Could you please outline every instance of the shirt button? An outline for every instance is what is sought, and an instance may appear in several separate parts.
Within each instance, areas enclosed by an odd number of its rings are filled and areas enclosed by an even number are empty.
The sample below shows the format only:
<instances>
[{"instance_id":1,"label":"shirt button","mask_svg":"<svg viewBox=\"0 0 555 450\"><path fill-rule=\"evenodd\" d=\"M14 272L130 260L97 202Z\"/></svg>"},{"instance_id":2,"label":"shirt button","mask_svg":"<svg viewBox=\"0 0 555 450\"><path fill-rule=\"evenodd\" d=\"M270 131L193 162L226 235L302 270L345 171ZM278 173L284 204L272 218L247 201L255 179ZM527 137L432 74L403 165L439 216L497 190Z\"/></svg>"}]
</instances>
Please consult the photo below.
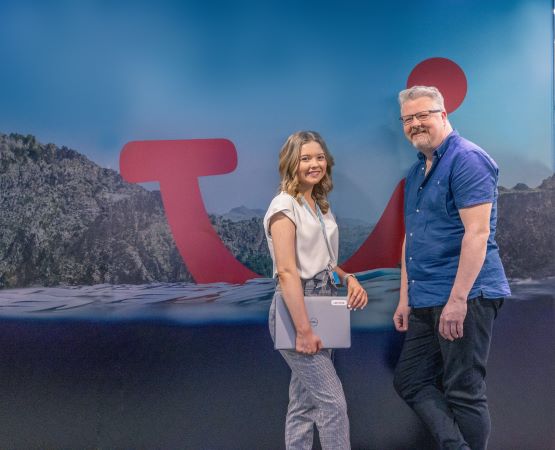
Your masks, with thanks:
<instances>
[{"instance_id":1,"label":"shirt button","mask_svg":"<svg viewBox=\"0 0 555 450\"><path fill-rule=\"evenodd\" d=\"M415 280L411 280L411 283L415 283Z\"/></svg>"},{"instance_id":2,"label":"shirt button","mask_svg":"<svg viewBox=\"0 0 555 450\"><path fill-rule=\"evenodd\" d=\"M412 257L409 257L409 261L413 260L412 259Z\"/></svg>"},{"instance_id":3,"label":"shirt button","mask_svg":"<svg viewBox=\"0 0 555 450\"><path fill-rule=\"evenodd\" d=\"M408 236L411 236L412 238L413 234L412 232L408 234L410 235Z\"/></svg>"},{"instance_id":4,"label":"shirt button","mask_svg":"<svg viewBox=\"0 0 555 450\"><path fill-rule=\"evenodd\" d=\"M416 212L419 213L421 211L418 209L416 209Z\"/></svg>"},{"instance_id":5,"label":"shirt button","mask_svg":"<svg viewBox=\"0 0 555 450\"><path fill-rule=\"evenodd\" d=\"M424 187L419 187L419 190L422 190L423 188Z\"/></svg>"}]
</instances>

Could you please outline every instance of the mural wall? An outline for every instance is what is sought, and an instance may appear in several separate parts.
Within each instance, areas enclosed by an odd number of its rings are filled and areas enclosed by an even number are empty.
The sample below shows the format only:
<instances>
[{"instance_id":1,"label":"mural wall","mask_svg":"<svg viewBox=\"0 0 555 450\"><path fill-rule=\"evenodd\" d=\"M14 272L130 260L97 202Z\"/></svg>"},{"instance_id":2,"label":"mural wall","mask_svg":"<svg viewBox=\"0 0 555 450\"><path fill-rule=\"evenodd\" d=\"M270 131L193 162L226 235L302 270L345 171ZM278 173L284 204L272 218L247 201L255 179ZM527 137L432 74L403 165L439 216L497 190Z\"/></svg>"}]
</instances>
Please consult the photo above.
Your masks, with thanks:
<instances>
[{"instance_id":1,"label":"mural wall","mask_svg":"<svg viewBox=\"0 0 555 450\"><path fill-rule=\"evenodd\" d=\"M497 239L513 293L497 321L487 380L494 428L489 448L555 449L553 392L555 371L553 352L555 310L553 92L553 4L545 0L475 1L435 0L419 6L408 2L230 2L5 2L1 4L0 50L5 59L0 76L0 365L0 448L124 448L281 449L289 371L273 347L267 331L267 315L274 285L261 219L278 186L277 156L284 139L298 129L315 129L324 136L336 160L331 204L340 226L340 261L345 268L358 274L369 294L369 307L353 315L353 348L338 353L336 362L348 400L353 449L430 449L432 439L391 388L392 373L403 337L393 330L391 316L398 300L400 244L403 233L401 180L417 155L402 134L396 94L410 84L433 84L444 92L451 123L462 135L484 148L501 167Z\"/></svg>"}]
</instances>

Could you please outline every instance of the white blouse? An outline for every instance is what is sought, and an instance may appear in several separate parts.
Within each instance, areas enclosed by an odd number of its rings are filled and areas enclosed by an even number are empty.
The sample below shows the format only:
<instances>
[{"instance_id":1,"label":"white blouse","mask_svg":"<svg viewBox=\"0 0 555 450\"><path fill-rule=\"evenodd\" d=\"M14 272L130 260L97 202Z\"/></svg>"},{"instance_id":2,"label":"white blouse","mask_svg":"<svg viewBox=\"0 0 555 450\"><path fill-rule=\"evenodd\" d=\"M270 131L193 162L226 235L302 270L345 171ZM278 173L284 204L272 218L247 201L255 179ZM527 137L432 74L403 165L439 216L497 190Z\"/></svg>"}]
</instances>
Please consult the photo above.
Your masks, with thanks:
<instances>
[{"instance_id":1,"label":"white blouse","mask_svg":"<svg viewBox=\"0 0 555 450\"><path fill-rule=\"evenodd\" d=\"M264 227L269 249L273 262L273 275L277 274L274 250L269 227L271 218L277 213L282 212L296 225L295 247L297 268L301 278L306 280L312 278L318 273L325 269L330 262L333 268L337 265L338 251L338 226L330 210L322 216L332 253L331 258L318 215L306 205L300 203L294 198L285 192L281 192L272 201L264 218Z\"/></svg>"}]
</instances>

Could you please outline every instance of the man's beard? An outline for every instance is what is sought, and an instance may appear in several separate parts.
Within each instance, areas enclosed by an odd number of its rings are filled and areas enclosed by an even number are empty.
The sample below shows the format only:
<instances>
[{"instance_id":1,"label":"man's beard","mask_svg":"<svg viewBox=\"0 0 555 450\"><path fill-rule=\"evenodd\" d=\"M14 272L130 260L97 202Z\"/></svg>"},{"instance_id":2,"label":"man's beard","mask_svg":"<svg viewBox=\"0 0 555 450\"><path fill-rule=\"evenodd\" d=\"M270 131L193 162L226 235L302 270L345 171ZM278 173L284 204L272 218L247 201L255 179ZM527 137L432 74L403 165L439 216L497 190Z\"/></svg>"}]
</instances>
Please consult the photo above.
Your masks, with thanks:
<instances>
[{"instance_id":1,"label":"man's beard","mask_svg":"<svg viewBox=\"0 0 555 450\"><path fill-rule=\"evenodd\" d=\"M422 127L416 127L411 130L411 142L414 147L420 150L425 150L429 149L431 144L431 140L428 132L426 128ZM422 133L418 136L414 136L414 133L418 133L418 132Z\"/></svg>"}]
</instances>

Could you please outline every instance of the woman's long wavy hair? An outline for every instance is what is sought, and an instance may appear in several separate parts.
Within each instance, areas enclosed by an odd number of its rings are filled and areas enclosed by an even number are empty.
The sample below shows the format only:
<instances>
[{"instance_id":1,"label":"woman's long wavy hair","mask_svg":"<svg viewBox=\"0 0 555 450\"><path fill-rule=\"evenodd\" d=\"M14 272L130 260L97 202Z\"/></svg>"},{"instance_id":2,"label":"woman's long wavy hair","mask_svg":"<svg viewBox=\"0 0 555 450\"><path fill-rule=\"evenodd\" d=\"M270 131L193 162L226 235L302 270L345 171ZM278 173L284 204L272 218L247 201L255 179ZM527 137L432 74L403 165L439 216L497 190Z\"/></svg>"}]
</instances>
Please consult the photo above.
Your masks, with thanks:
<instances>
[{"instance_id":1,"label":"woman's long wavy hair","mask_svg":"<svg viewBox=\"0 0 555 450\"><path fill-rule=\"evenodd\" d=\"M301 204L302 195L299 191L299 182L297 173L300 162L301 148L305 143L316 142L322 147L326 158L327 166L325 175L319 183L313 187L312 195L321 210L325 214L329 209L329 204L327 200L327 195L333 188L332 175L332 168L334 164L334 160L328 149L326 144L322 137L316 132L312 131L299 131L289 136L282 148L279 155L279 171L281 178L280 191L285 192L297 199Z\"/></svg>"}]
</instances>

